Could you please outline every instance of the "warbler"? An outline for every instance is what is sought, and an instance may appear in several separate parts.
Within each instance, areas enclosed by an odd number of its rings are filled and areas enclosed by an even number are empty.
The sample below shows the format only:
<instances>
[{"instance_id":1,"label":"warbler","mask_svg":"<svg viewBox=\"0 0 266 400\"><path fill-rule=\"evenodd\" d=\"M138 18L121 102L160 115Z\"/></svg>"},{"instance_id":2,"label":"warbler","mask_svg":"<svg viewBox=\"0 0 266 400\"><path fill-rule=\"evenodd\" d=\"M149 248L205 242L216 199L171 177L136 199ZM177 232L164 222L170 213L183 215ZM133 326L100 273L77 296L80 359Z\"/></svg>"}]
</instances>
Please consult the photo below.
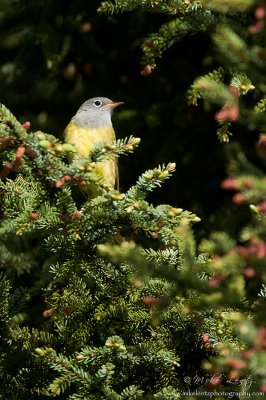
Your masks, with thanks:
<instances>
[{"instance_id":1,"label":"warbler","mask_svg":"<svg viewBox=\"0 0 266 400\"><path fill-rule=\"evenodd\" d=\"M104 97L94 97L84 102L80 107L75 115L65 129L65 138L66 142L74 145L76 157L77 156L81 158L88 157L95 146L100 145L109 145L114 143L115 138L116 138L111 119L113 111L116 107L125 103L121 102L116 102ZM102 179L106 188L114 188L118 180L118 167L117 160L108 160L97 163L94 169L95 173L101 176ZM82 189L92 197L98 196L101 192L97 186L92 183L90 186L83 186Z\"/></svg>"}]
</instances>

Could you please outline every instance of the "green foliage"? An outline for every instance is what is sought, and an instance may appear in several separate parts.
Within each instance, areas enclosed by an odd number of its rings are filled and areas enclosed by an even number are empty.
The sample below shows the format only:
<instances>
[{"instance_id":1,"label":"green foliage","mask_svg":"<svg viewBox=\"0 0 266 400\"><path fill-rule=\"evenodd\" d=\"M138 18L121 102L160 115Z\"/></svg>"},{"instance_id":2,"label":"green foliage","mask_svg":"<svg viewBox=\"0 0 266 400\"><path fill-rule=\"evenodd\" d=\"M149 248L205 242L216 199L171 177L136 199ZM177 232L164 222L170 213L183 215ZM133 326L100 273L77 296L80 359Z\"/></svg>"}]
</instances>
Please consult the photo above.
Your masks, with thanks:
<instances>
[{"instance_id":1,"label":"green foliage","mask_svg":"<svg viewBox=\"0 0 266 400\"><path fill-rule=\"evenodd\" d=\"M166 2L164 1L125 1L116 1L115 4L108 2L103 2L98 10L101 13L109 13L131 11L140 6L145 11L155 13L159 13L168 14L172 16L179 16L163 24L157 33L153 33L146 39L142 45L143 57L143 65L149 65L151 69L155 68L156 66L157 59L162 57L164 52L171 46L188 34L194 34L202 30L205 30L207 26L213 22L213 18L209 10L204 10L203 5L199 2L184 2L179 0Z\"/></svg>"},{"instance_id":2,"label":"green foliage","mask_svg":"<svg viewBox=\"0 0 266 400\"><path fill-rule=\"evenodd\" d=\"M203 254L197 257L196 246L190 226L201 220L194 214L168 205L154 206L147 201L147 195L166 180L175 171L175 163L170 163L145 172L127 192L105 191L99 197L83 199L77 188L83 177L89 185L85 166L101 162L103 158L130 151L139 140L132 138L121 141L109 148L97 148L90 159L68 162L62 144L54 137L40 132L21 135L21 128L9 111L2 107L2 123L7 126L10 118L13 122L13 130L3 131L5 149L2 153L1 210L2 214L1 237L3 256L8 248L10 256L4 257L2 267L8 276L2 282L2 325L5 339L2 348L2 373L4 380L2 394L12 399L16 391L20 393L19 398L45 398L52 397L69 399L86 398L104 399L149 398L172 398L186 390L187 379L183 380L182 376L200 373L202 362L210 350L220 354L211 363L224 365L224 349L229 348L236 353L244 349L250 339L241 336L235 341L235 324L240 319L246 325L245 315L249 315L252 305L245 300L245 282L239 271L245 265L239 253L234 251L235 242L222 233L215 235L202 245ZM27 275L32 277L23 290L11 292ZM188 369L185 362L193 350L199 359ZM210 261L206 253L217 253L222 254L218 260ZM32 316L31 305L36 297L35 317ZM37 249L33 252L28 251L33 240ZM239 153L241 164L249 165L243 156ZM5 166L8 162L11 166L6 176ZM21 252L16 252L19 239ZM11 355L16 362L9 365ZM43 146L43 140L48 141L48 146ZM11 379L11 370L16 372ZM250 173L255 171L250 165Z\"/></svg>"},{"instance_id":3,"label":"green foliage","mask_svg":"<svg viewBox=\"0 0 266 400\"><path fill-rule=\"evenodd\" d=\"M1 234L2 267L9 279L3 279L2 321L5 325L6 346L2 349L6 363L11 354L20 362L13 366L17 372L11 382L14 389L22 394L20 398L45 398L52 396L69 399L81 398L114 399L138 398L142 396L170 396L173 391L169 386L181 387L178 370L179 360L182 355L182 332L190 325L192 330L190 341L195 342L195 324L191 318L187 318L178 302L169 303L177 290L171 280L180 270L188 268L187 261L196 262L193 243L189 261L185 251L186 247L182 229L183 224L188 238L189 227L200 220L195 214L167 205L154 206L147 201L147 195L171 176L175 169L175 164L171 163L146 171L126 193L110 190L95 198L84 199L77 188L83 178L88 185L92 180L92 172L88 175L88 165L91 169L105 158L132 151L139 142L136 138L121 140L107 148L96 148L87 159L80 159L68 164L66 147L54 137L40 132L26 133L11 113L1 106L2 142L5 148L1 155L2 169L1 192ZM15 301L9 295L10 285L16 285L30 275L34 285L29 282ZM116 247L124 254L124 258L115 257L108 261L105 249L118 240L122 243ZM139 251L127 241L131 239L142 242L144 247ZM13 399L11 388L7 383L2 390L3 395ZM31 304L37 297L36 314L32 321ZM10 308L12 302L17 311L12 320ZM10 374L3 368L3 374L6 383ZM36 250L30 252L33 240ZM19 309L24 302L23 314ZM151 278L147 279L146 274L151 272ZM39 300L42 293L44 304ZM159 273L164 265L164 274ZM187 282L186 291L191 286ZM17 252L19 242L21 251ZM152 265L153 271L148 271Z\"/></svg>"},{"instance_id":4,"label":"green foliage","mask_svg":"<svg viewBox=\"0 0 266 400\"><path fill-rule=\"evenodd\" d=\"M239 103L238 98L243 95L245 95L251 90L255 89L250 80L245 73L237 72L230 72L230 82L228 86L223 82L225 79L225 72L222 67L201 77L198 77L191 86L188 92L188 103L194 105L198 105L198 99L203 99L206 105L208 105L212 103L222 107L220 111L215 114L215 118L218 122L219 126L217 133L218 139L223 143L229 141L229 137L233 135L228 129L231 124L231 121L236 121L239 117ZM258 106L254 108L257 110Z\"/></svg>"},{"instance_id":5,"label":"green foliage","mask_svg":"<svg viewBox=\"0 0 266 400\"><path fill-rule=\"evenodd\" d=\"M191 398L190 390L227 392L246 399L254 392L259 399L266 391L265 356L266 341L265 304L265 261L266 249L265 160L265 8L261 2L248 0L156 1L115 0L96 4L100 13L109 14L108 27L112 32L118 27L114 42L91 11L92 3L79 0L74 4L40 1L37 13L35 2L15 2L0 14L3 54L0 71L0 80L13 106L31 101L33 120L41 126L53 107L65 114L67 104L98 88L121 95L127 85L130 100L135 89L137 106L121 114L121 120L145 133L152 131L144 157L159 160L157 168L146 170L126 191L107 190L96 172L97 162L133 152L140 142L139 138L118 139L113 145L96 147L86 159L75 158L75 147L41 131L27 133L29 123L22 125L2 104L0 110L0 173L1 241L0 368L1 380L0 397L11 400L34 399L164 399ZM185 194L196 205L201 195L216 210L222 204L218 218L209 211L211 233L207 238L201 227L196 233L202 239L199 247L191 228L202 219L192 212L160 202L159 196L152 205L149 198L177 169L179 178L193 165L192 175L199 181L194 197L190 191L191 179L174 185L171 204L175 204L176 192ZM228 150L227 178L222 181L221 188L233 192L231 205L230 194L213 197L213 189L206 193L206 181L211 188L219 185L226 172L217 173L217 160L224 153L220 146L213 155L205 137L213 127L213 113L218 126L218 138ZM126 64L138 45L143 50L141 86L136 86ZM97 184L102 195L87 199L80 189L84 185ZM171 151L177 161L162 165L165 147ZM178 95L183 86L188 92L188 106L184 105L184 97ZM194 110L200 99L207 113ZM161 75L154 69L165 65L165 73ZM118 69L114 61L124 53ZM107 54L108 62L94 62ZM20 57L11 62L9 52ZM240 137L244 148L235 143ZM176 141L169 140L177 130ZM208 163L204 174L201 163ZM119 46L129 39L125 49ZM256 151L250 150L256 141Z\"/></svg>"},{"instance_id":6,"label":"green foliage","mask_svg":"<svg viewBox=\"0 0 266 400\"><path fill-rule=\"evenodd\" d=\"M198 99L202 98L207 106L212 103L222 108L214 116L220 125L217 132L218 138L221 142L228 142L233 132L228 130L229 123L238 121L244 125L248 113L252 121L256 112L263 111L263 100L265 93L265 85L260 85L259 89L262 100L256 105L246 108L240 98L256 88L246 74L251 74L255 80L262 78L260 70L265 64L262 54L259 50L259 37L249 38L253 32L253 27L260 32L264 26L259 13L257 24L251 25L247 14L254 3L253 1L243 1L225 2L217 1L213 2L207 1L177 1L169 2L159 1L151 2L125 1L103 2L98 11L103 12L122 12L139 8L146 12L165 13L172 16L171 20L162 24L157 33L152 33L142 43L143 59L143 75L149 75L155 67L158 59L162 57L165 51L186 36L202 31L208 31L218 53L218 61L222 63L221 67L205 75L196 78L188 93L188 100L190 104L197 105ZM266 122L261 122L261 130ZM240 19L235 22L236 14Z\"/></svg>"},{"instance_id":7,"label":"green foliage","mask_svg":"<svg viewBox=\"0 0 266 400\"><path fill-rule=\"evenodd\" d=\"M171 46L182 39L185 35L192 34L209 29L212 24L219 22L224 19L224 14L228 14L229 20L234 17L237 12L242 12L254 5L252 0L227 2L217 1L161 1L133 1L123 0L121 1L115 1L114 5L111 1L104 1L98 9L99 13L120 13L126 11L131 11L139 7L146 12L167 14L174 17L171 21L164 23L160 28L157 33L151 34L144 42L142 46L143 54L143 64L155 69L157 59L162 57L163 53ZM227 45L229 36L233 45L232 54L238 53L240 49L246 49L245 45L237 35L232 32L228 32L229 28L226 26L219 25L219 33L217 30L215 38L222 45ZM221 35L229 35L225 40ZM252 55L247 53L249 57Z\"/></svg>"},{"instance_id":8,"label":"green foliage","mask_svg":"<svg viewBox=\"0 0 266 400\"><path fill-rule=\"evenodd\" d=\"M266 109L266 96L264 96L257 104L255 107L255 112L259 113L263 113Z\"/></svg>"}]
</instances>

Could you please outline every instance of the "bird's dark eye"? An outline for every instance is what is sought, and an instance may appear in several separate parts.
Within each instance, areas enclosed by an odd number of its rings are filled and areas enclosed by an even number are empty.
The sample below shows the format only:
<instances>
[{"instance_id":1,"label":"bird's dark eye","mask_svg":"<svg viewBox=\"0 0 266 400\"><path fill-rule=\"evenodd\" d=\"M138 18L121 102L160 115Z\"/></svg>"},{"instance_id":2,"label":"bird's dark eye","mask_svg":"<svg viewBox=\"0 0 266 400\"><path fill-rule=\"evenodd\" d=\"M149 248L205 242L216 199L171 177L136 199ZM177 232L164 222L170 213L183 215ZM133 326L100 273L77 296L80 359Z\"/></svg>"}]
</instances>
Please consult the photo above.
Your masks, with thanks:
<instances>
[{"instance_id":1,"label":"bird's dark eye","mask_svg":"<svg viewBox=\"0 0 266 400\"><path fill-rule=\"evenodd\" d=\"M96 100L95 99L94 104L96 107L100 107L102 104L102 103L100 100Z\"/></svg>"}]
</instances>

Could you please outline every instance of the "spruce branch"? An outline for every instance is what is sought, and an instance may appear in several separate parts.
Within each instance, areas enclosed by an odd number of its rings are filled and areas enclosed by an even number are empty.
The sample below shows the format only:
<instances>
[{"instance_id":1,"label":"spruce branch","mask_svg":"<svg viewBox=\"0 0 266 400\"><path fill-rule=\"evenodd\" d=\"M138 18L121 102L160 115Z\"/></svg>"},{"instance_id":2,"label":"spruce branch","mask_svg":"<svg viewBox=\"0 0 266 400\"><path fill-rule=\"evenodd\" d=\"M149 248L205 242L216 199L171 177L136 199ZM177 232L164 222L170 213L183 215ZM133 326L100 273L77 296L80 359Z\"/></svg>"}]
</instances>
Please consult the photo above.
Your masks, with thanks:
<instances>
[{"instance_id":1,"label":"spruce branch","mask_svg":"<svg viewBox=\"0 0 266 400\"><path fill-rule=\"evenodd\" d=\"M139 388L135 385L130 385L130 386L124 389L123 390L121 393L121 400L132 399L136 399L141 398L141 397L144 393L144 391Z\"/></svg>"},{"instance_id":2,"label":"spruce branch","mask_svg":"<svg viewBox=\"0 0 266 400\"><path fill-rule=\"evenodd\" d=\"M230 139L230 136L232 136L232 134L229 130L229 128L231 124L229 121L218 121L219 126L217 130L217 134L218 140L222 143L228 143Z\"/></svg>"},{"instance_id":3,"label":"spruce branch","mask_svg":"<svg viewBox=\"0 0 266 400\"><path fill-rule=\"evenodd\" d=\"M10 283L5 276L4 277L2 273L0 275L0 325L0 331L4 330L3 329L3 325L7 323L10 319L9 314L9 295L11 287Z\"/></svg>"},{"instance_id":4,"label":"spruce branch","mask_svg":"<svg viewBox=\"0 0 266 400\"><path fill-rule=\"evenodd\" d=\"M188 96L189 96L189 101L194 105L198 104L196 99L201 98L205 100L219 105L224 106L224 104L231 104L235 102L234 97L228 88L225 84L216 80L211 79L207 76L208 77L201 77L197 78L193 84Z\"/></svg>"},{"instance_id":5,"label":"spruce branch","mask_svg":"<svg viewBox=\"0 0 266 400\"><path fill-rule=\"evenodd\" d=\"M95 147L90 154L90 156L85 158L81 158L75 154L75 150L72 145L71 151L73 154L71 165L64 164L66 162L58 160L58 154L55 154L56 145L61 149L62 145L57 143L54 148L52 147L48 147L48 151L45 152L45 156L35 162L40 166L38 167L44 169L43 162L46 157L46 167L54 173L49 175L49 183L53 185L56 189L60 189L65 186L74 185L89 187L91 184L95 184L105 192L105 183L103 177L97 171L97 166L103 161L116 158L122 154L124 155L133 152L140 142L140 139L131 136L128 138L120 139L109 145L100 145ZM55 164L59 164L56 169Z\"/></svg>"},{"instance_id":6,"label":"spruce branch","mask_svg":"<svg viewBox=\"0 0 266 400\"><path fill-rule=\"evenodd\" d=\"M15 271L18 276L33 269L37 266L37 262L35 258L38 253L37 249L33 251L32 249L24 249L18 250L17 247L16 239L10 240L8 244L3 241L0 245L0 250L1 256L0 267L4 270L11 272L11 270L13 275ZM8 223L3 227L3 231L1 228L1 234L4 231L8 238L7 234L9 231L12 235L16 228L13 224L9 224L12 226L7 227Z\"/></svg>"},{"instance_id":7,"label":"spruce branch","mask_svg":"<svg viewBox=\"0 0 266 400\"><path fill-rule=\"evenodd\" d=\"M98 9L98 13L106 13L110 14L117 13L122 13L126 11L131 11L139 7L144 11L150 12L154 13L154 12L174 15L180 12L184 12L188 6L181 0L170 0L165 1L159 0L122 0L118 1L116 0L114 3L110 1L103 1Z\"/></svg>"},{"instance_id":8,"label":"spruce branch","mask_svg":"<svg viewBox=\"0 0 266 400\"><path fill-rule=\"evenodd\" d=\"M60 376L54 379L52 383L50 383L48 387L47 392L53 395L59 395L65 392L66 389L70 387L73 383L78 382L84 387L89 388L91 385L92 378L88 373L73 363L74 360L70 357L69 358L61 354L57 354L52 348L46 347L48 348L36 348L35 351L36 357L43 358L45 362L54 370L60 374Z\"/></svg>"},{"instance_id":9,"label":"spruce branch","mask_svg":"<svg viewBox=\"0 0 266 400\"><path fill-rule=\"evenodd\" d=\"M100 13L109 13L107 14L121 13L127 11L131 11L135 9L136 7L140 6L142 2L138 0L131 0L130 2L126 0L122 1L116 1L116 0L113 2L109 0L110 1L102 1L100 7L96 10Z\"/></svg>"},{"instance_id":10,"label":"spruce branch","mask_svg":"<svg viewBox=\"0 0 266 400\"><path fill-rule=\"evenodd\" d=\"M176 42L186 35L189 31L190 27L189 23L178 18L162 25L158 32L152 34L144 41L142 45L143 57L142 61L143 65L150 65L153 70L156 66L156 60L162 57L163 53L175 42Z\"/></svg>"},{"instance_id":11,"label":"spruce branch","mask_svg":"<svg viewBox=\"0 0 266 400\"><path fill-rule=\"evenodd\" d=\"M265 112L266 108L266 95L261 99L260 99L258 103L256 105L254 109L255 113L261 113Z\"/></svg>"},{"instance_id":12,"label":"spruce branch","mask_svg":"<svg viewBox=\"0 0 266 400\"><path fill-rule=\"evenodd\" d=\"M101 146L101 145L95 147L90 154L90 158L91 162L100 162L108 159L112 159L117 157L122 154L126 154L131 153L136 149L139 144L141 139L131 136L129 138L125 138L116 140L113 144Z\"/></svg>"},{"instance_id":13,"label":"spruce branch","mask_svg":"<svg viewBox=\"0 0 266 400\"><path fill-rule=\"evenodd\" d=\"M141 74L148 75L156 66L156 62L168 48L188 34L193 34L199 31L207 29L212 23L217 21L217 16L220 13L231 15L245 11L253 5L254 0L245 0L223 1L219 0L211 1L207 0L187 2L179 1L166 1L156 0L152 1L148 0L143 1L137 0L130 1L126 0L114 1L114 3L110 1L104 1L98 9L99 13L116 13L135 10L135 8L139 8L145 12L156 12L168 14L174 16L179 16L163 24L157 32L150 35L145 39L142 45L143 57L142 62L145 66ZM232 57L238 56L242 54L243 61L249 60L248 55L243 42L234 32L224 25L224 28L219 27L214 37L214 41L221 47L226 46L226 35L230 33L231 47L230 53L225 47L223 51ZM258 63L258 57L255 57Z\"/></svg>"},{"instance_id":14,"label":"spruce branch","mask_svg":"<svg viewBox=\"0 0 266 400\"><path fill-rule=\"evenodd\" d=\"M227 129L231 126L231 121L235 121L240 117L239 104L239 98L241 95L245 95L250 91L255 89L250 80L245 73L233 71L231 73L231 80L228 86L223 82L224 76L224 70L220 68L204 76L197 78L191 86L188 92L188 104L197 105L198 99L202 98L204 101L213 103L222 106L215 114L214 118L218 122L219 126L217 133L218 138L221 143L225 143L229 141L229 137L233 134Z\"/></svg>"},{"instance_id":15,"label":"spruce branch","mask_svg":"<svg viewBox=\"0 0 266 400\"><path fill-rule=\"evenodd\" d=\"M152 170L149 170L142 174L135 185L131 188L129 190L126 194L125 203L130 203L144 199L149 192L153 191L156 187L160 187L163 182L170 177L175 170L176 164L174 163L168 163L166 166L164 165L158 167Z\"/></svg>"},{"instance_id":16,"label":"spruce branch","mask_svg":"<svg viewBox=\"0 0 266 400\"><path fill-rule=\"evenodd\" d=\"M150 262L145 253L141 248L141 247L132 242L126 242L122 246L112 245L99 245L97 249L100 255L106 257L116 264L118 264L126 262L132 265L136 268L136 275L142 277L148 275L158 274L163 278L173 282L175 286L174 292L181 290L181 292L189 288L193 288L208 293L210 290L205 283L191 273L192 266L195 265L195 260L192 260L192 264L187 269L181 270L173 269L162 262L159 269L151 260ZM183 286L186 281L186 288Z\"/></svg>"},{"instance_id":17,"label":"spruce branch","mask_svg":"<svg viewBox=\"0 0 266 400\"><path fill-rule=\"evenodd\" d=\"M228 168L230 175L222 184L223 188L235 191L232 196L235 209L245 202L244 219L250 221L243 230L237 225L233 240L228 234L217 232L199 247L206 253L198 255L195 241L190 227L200 219L190 212L166 205L153 206L146 199L147 195L169 177L175 168L174 163L146 171L134 186L124 194L110 190L91 200L76 198L75 186L94 182L104 189L104 184L95 171L98 163L132 151L136 143L129 143L133 138L96 149L91 158L76 159L74 146L43 133L26 133L29 124L22 126L3 108L0 116L1 178L0 186L1 216L0 266L9 279L0 280L0 330L2 335L0 361L0 397L12 400L56 397L71 400L127 400L131 398L178 399L185 386L183 380L185 374L222 372L229 380L233 373L241 379L250 374L254 392L265 393L265 350L266 346L265 307L266 204L265 173L248 161L241 149L235 148ZM265 132L264 66L265 8L262 3L249 0L137 0L104 1L101 11L113 13L133 10L163 13L164 24L159 31L143 42L145 68L142 75L150 73L158 60L170 46L183 37L206 29L214 33L214 41L221 61L227 63L226 71L213 72L197 79L189 95L190 104L195 104L201 97L205 102L218 104L221 108L215 115L218 124L218 138L224 142L228 141L231 122L239 117L249 129ZM50 47L48 37L53 30L50 24L39 24L49 29L43 34L37 29L38 46L43 46L48 68L52 67L68 53L71 42L68 35L60 45ZM14 18L0 16L0 25L14 27L13 22L28 21L38 10L37 5L15 2ZM256 82L256 91L249 101L261 99L250 114L241 96L254 90L252 82ZM206 54L204 49L204 69L218 61L215 54ZM73 19L70 14L63 14L76 30L83 18L82 13ZM265 159L266 135L261 134L257 150ZM59 31L63 20L50 12L51 17ZM36 38L35 29L26 29L26 35L34 42ZM115 245L117 233L124 236L119 246ZM253 17L252 3L254 6L255 25L246 26ZM13 291L21 283L27 286L25 290ZM41 0L40 5L49 13L45 0ZM41 287L46 287L41 305ZM69 164L67 159L70 155L73 161ZM37 358L31 355L37 349Z\"/></svg>"},{"instance_id":18,"label":"spruce branch","mask_svg":"<svg viewBox=\"0 0 266 400\"><path fill-rule=\"evenodd\" d=\"M245 73L235 72L234 72L232 76L232 77L230 85L234 87L238 90L238 93L242 95L246 95L249 91L251 91L255 89L255 87Z\"/></svg>"},{"instance_id":19,"label":"spruce branch","mask_svg":"<svg viewBox=\"0 0 266 400\"><path fill-rule=\"evenodd\" d=\"M25 140L27 138L27 134L26 131L19 122L14 116L4 105L0 103L0 128L1 132L10 134L13 138L18 140L21 141Z\"/></svg>"},{"instance_id":20,"label":"spruce branch","mask_svg":"<svg viewBox=\"0 0 266 400\"><path fill-rule=\"evenodd\" d=\"M200 78L197 78L191 86L187 93L188 103L196 106L197 104L198 99L202 98L202 94L200 89L201 85L201 83L200 79L203 79L203 87L204 85L204 81L206 85L207 84L212 82L219 83L223 80L224 72L223 68L221 67L216 70L212 71L205 75Z\"/></svg>"},{"instance_id":21,"label":"spruce branch","mask_svg":"<svg viewBox=\"0 0 266 400\"><path fill-rule=\"evenodd\" d=\"M254 2L254 0L201 0L202 3L204 8L207 8L216 12L221 12L223 13L234 14L238 12L242 12L253 6Z\"/></svg>"},{"instance_id":22,"label":"spruce branch","mask_svg":"<svg viewBox=\"0 0 266 400\"><path fill-rule=\"evenodd\" d=\"M266 299L266 285L264 284L263 283L258 296L264 299Z\"/></svg>"},{"instance_id":23,"label":"spruce branch","mask_svg":"<svg viewBox=\"0 0 266 400\"><path fill-rule=\"evenodd\" d=\"M156 251L153 249L144 249L144 253L146 254L148 261L153 262L156 264L160 265L162 263L169 263L169 265L174 266L172 267L178 268L179 258L179 249L176 249L170 248L164 250Z\"/></svg>"},{"instance_id":24,"label":"spruce branch","mask_svg":"<svg viewBox=\"0 0 266 400\"><path fill-rule=\"evenodd\" d=\"M148 36L144 41L142 45L143 56L142 63L144 65L149 65L152 70L156 67L156 60L162 57L165 51L175 43L179 41L188 34L194 34L199 31L207 29L206 28L211 22L212 20L208 11L198 11L194 13L194 9L191 17L189 15L185 18L176 18L162 25L159 30L158 33L154 33Z\"/></svg>"},{"instance_id":25,"label":"spruce branch","mask_svg":"<svg viewBox=\"0 0 266 400\"><path fill-rule=\"evenodd\" d=\"M258 62L258 58L251 49L248 48L246 42L233 30L229 26L224 24L220 24L217 28L216 31L213 35L213 40L216 45L219 49L222 54L231 62L238 66L240 70L243 69L243 66L251 62Z\"/></svg>"},{"instance_id":26,"label":"spruce branch","mask_svg":"<svg viewBox=\"0 0 266 400\"><path fill-rule=\"evenodd\" d=\"M102 2L101 6L98 8L98 12L103 13L117 13L127 11L131 11L139 6L143 11L164 13L174 16L179 15L180 17L172 19L171 21L165 23L160 27L159 31L148 36L144 41L142 45L143 56L142 63L147 67L143 71L144 75L156 67L156 63L157 59L161 58L164 52L175 43L183 38L186 34L193 34L201 30L205 30L208 25L212 23L212 16L209 10L203 10L201 2L197 1L191 3L187 3L179 0L174 1L148 0L141 1L137 0L130 1L126 0L121 0L114 3L109 1Z\"/></svg>"}]
</instances>

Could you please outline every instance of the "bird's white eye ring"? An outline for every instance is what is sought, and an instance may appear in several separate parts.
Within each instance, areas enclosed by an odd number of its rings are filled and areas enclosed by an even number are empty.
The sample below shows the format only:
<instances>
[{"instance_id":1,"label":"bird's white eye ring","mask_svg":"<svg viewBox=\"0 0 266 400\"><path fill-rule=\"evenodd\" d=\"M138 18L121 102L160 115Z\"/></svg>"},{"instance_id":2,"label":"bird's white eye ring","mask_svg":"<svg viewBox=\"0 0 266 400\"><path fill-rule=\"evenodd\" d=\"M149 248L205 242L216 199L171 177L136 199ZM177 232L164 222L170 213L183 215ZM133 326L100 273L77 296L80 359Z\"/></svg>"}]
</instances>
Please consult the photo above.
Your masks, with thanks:
<instances>
[{"instance_id":1,"label":"bird's white eye ring","mask_svg":"<svg viewBox=\"0 0 266 400\"><path fill-rule=\"evenodd\" d=\"M96 107L101 107L102 103L100 100L96 100L95 99L94 104Z\"/></svg>"}]
</instances>

